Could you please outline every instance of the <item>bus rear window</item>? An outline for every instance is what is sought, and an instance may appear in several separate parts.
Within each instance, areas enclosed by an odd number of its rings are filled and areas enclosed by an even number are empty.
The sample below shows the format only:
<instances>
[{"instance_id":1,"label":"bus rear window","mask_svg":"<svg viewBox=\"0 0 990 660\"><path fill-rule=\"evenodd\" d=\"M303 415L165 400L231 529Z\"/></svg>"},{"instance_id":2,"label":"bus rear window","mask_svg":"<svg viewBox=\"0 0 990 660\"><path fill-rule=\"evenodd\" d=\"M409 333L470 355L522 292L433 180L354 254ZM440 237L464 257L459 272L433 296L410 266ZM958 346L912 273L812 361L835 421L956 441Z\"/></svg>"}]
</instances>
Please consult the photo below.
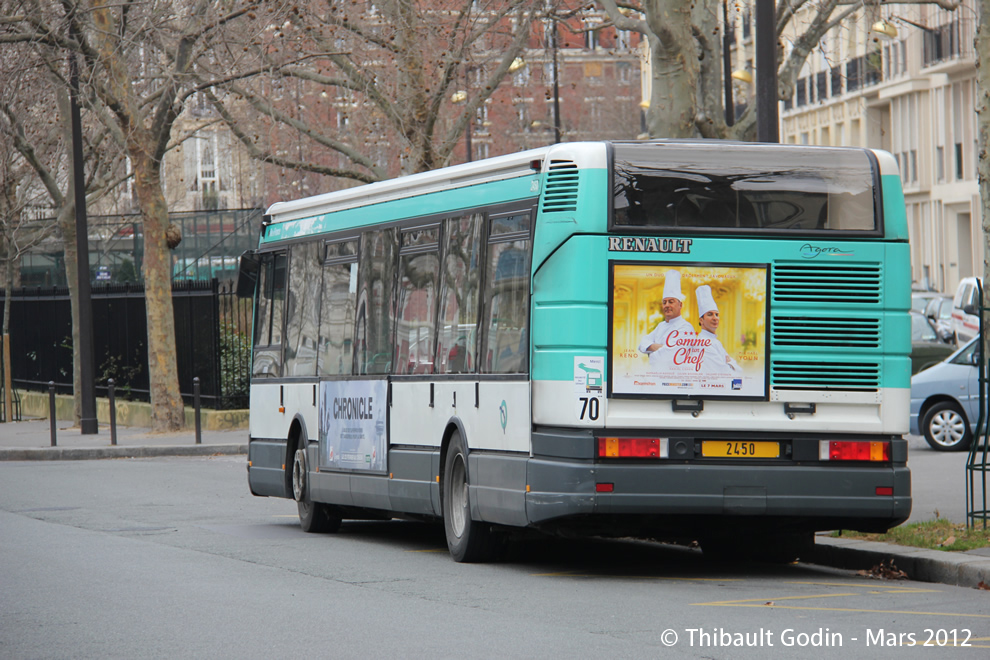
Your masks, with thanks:
<instances>
[{"instance_id":1,"label":"bus rear window","mask_svg":"<svg viewBox=\"0 0 990 660\"><path fill-rule=\"evenodd\" d=\"M877 231L879 226L874 195L874 166L866 150L715 142L710 144L644 143L614 143L613 187L614 227L671 229L692 228L721 230L775 230L791 232L837 231Z\"/></svg>"}]
</instances>

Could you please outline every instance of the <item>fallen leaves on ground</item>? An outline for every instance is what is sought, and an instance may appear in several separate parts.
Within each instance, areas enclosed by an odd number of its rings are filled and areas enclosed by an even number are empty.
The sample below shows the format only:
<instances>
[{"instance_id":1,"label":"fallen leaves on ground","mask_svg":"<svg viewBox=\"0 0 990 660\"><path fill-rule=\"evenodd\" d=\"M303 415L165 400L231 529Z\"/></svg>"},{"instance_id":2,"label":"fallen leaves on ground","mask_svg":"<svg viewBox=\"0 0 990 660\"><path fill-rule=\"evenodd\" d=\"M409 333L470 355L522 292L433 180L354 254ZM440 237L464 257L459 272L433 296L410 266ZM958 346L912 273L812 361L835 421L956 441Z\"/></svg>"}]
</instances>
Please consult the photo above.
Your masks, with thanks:
<instances>
[{"instance_id":1,"label":"fallen leaves on ground","mask_svg":"<svg viewBox=\"0 0 990 660\"><path fill-rule=\"evenodd\" d=\"M859 575L876 579L899 580L908 579L908 575L903 571L897 568L892 558L889 558L884 560L879 564L868 570L862 570L858 571Z\"/></svg>"}]
</instances>

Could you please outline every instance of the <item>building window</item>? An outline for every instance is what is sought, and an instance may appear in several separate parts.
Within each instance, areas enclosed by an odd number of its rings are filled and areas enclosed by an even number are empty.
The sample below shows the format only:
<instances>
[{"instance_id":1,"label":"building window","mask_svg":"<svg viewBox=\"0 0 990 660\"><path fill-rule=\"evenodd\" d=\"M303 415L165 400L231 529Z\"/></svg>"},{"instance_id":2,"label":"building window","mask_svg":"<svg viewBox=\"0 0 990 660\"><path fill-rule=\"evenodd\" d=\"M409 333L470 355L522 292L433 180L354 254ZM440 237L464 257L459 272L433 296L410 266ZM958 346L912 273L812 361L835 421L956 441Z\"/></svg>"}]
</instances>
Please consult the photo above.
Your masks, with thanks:
<instances>
[{"instance_id":1,"label":"building window","mask_svg":"<svg viewBox=\"0 0 990 660\"><path fill-rule=\"evenodd\" d=\"M615 38L615 48L621 50L629 50L631 47L631 34L629 31L616 29Z\"/></svg>"},{"instance_id":2,"label":"building window","mask_svg":"<svg viewBox=\"0 0 990 660\"><path fill-rule=\"evenodd\" d=\"M846 90L849 92L855 92L861 87L861 79L860 66L862 61L862 57L851 59L846 64Z\"/></svg>"},{"instance_id":3,"label":"building window","mask_svg":"<svg viewBox=\"0 0 990 660\"><path fill-rule=\"evenodd\" d=\"M524 65L513 74L513 81L515 86L520 87L524 87L530 85L530 70L528 65Z\"/></svg>"},{"instance_id":4,"label":"building window","mask_svg":"<svg viewBox=\"0 0 990 660\"><path fill-rule=\"evenodd\" d=\"M936 156L935 160L936 176L936 180L942 183L945 179L944 154L944 146L936 146Z\"/></svg>"},{"instance_id":5,"label":"building window","mask_svg":"<svg viewBox=\"0 0 990 660\"><path fill-rule=\"evenodd\" d=\"M588 50L594 50L598 48L599 44L599 34L596 28L600 25L598 21L584 21L584 32L585 40L584 47Z\"/></svg>"},{"instance_id":6,"label":"building window","mask_svg":"<svg viewBox=\"0 0 990 660\"><path fill-rule=\"evenodd\" d=\"M806 78L801 78L797 81L796 92L796 99L795 103L797 107L800 107L806 105L808 101L807 96L807 84Z\"/></svg>"},{"instance_id":7,"label":"building window","mask_svg":"<svg viewBox=\"0 0 990 660\"><path fill-rule=\"evenodd\" d=\"M631 64L627 62L619 62L617 65L617 71L620 84L625 85L631 84L633 79L633 68Z\"/></svg>"},{"instance_id":8,"label":"building window","mask_svg":"<svg viewBox=\"0 0 990 660\"><path fill-rule=\"evenodd\" d=\"M961 53L961 22L957 19L936 28L925 30L923 34L923 66L929 66L951 58L958 57Z\"/></svg>"}]
</instances>

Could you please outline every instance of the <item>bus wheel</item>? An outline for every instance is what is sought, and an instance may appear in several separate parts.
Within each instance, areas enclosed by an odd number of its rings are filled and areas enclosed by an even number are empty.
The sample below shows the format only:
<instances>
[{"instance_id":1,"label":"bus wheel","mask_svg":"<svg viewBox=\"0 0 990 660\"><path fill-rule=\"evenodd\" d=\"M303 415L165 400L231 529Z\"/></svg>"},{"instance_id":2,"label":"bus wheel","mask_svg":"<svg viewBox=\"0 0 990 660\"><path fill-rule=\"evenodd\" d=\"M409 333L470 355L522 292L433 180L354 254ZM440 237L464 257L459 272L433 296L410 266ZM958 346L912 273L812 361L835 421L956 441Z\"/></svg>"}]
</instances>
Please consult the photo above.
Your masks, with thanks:
<instances>
[{"instance_id":1,"label":"bus wheel","mask_svg":"<svg viewBox=\"0 0 990 660\"><path fill-rule=\"evenodd\" d=\"M308 475L305 449L300 448L295 451L292 469L292 476L293 496L296 501L301 528L308 533L330 533L335 532L339 529L341 522L341 517L335 514L333 509L328 504L313 502L310 497L308 481Z\"/></svg>"},{"instance_id":2,"label":"bus wheel","mask_svg":"<svg viewBox=\"0 0 990 660\"><path fill-rule=\"evenodd\" d=\"M445 533L449 551L453 559L458 562L479 562L488 561L492 555L492 534L490 525L471 519L468 483L467 456L463 440L459 432L455 431L450 441L445 460L442 499L442 507Z\"/></svg>"}]
</instances>

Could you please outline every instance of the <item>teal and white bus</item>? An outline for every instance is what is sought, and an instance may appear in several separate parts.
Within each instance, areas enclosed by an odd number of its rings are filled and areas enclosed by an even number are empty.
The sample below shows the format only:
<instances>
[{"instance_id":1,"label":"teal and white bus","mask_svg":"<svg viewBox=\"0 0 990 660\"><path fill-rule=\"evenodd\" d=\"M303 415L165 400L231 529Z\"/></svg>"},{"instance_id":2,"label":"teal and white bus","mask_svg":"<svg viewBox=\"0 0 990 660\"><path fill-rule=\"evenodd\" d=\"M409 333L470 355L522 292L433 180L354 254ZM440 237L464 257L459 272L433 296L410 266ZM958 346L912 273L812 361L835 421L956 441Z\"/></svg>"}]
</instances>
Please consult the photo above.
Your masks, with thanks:
<instances>
[{"instance_id":1,"label":"teal and white bus","mask_svg":"<svg viewBox=\"0 0 990 660\"><path fill-rule=\"evenodd\" d=\"M903 197L895 160L885 152L860 149L696 141L565 143L274 205L267 211L258 248L242 257L240 291L256 297L248 470L251 493L295 499L305 531L335 531L344 519L442 519L451 556L458 561L484 561L512 530L699 540L704 550L795 555L819 529L885 530L907 519L911 506L907 448L910 367L909 252Z\"/></svg>"}]
</instances>

